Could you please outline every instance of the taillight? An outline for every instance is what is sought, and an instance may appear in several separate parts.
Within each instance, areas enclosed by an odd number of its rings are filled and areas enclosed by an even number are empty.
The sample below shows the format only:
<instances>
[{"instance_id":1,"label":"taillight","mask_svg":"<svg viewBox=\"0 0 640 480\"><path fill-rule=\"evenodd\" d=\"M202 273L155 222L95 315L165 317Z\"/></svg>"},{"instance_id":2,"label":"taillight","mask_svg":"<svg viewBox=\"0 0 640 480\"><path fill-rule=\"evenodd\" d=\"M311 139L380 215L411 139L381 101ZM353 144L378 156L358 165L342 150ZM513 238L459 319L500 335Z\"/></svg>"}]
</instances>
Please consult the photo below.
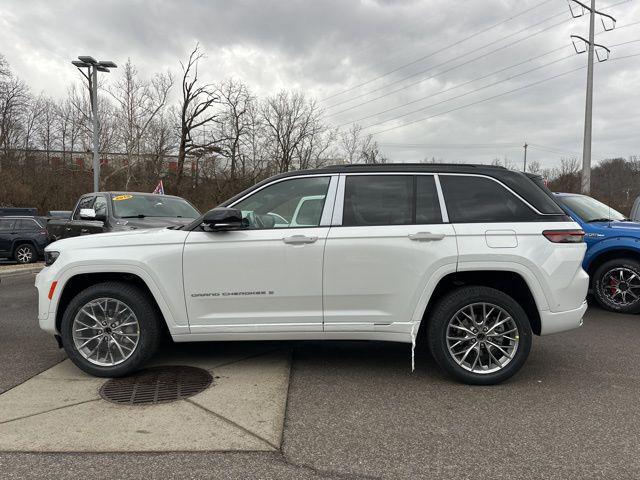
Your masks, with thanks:
<instances>
[{"instance_id":1,"label":"taillight","mask_svg":"<svg viewBox=\"0 0 640 480\"><path fill-rule=\"evenodd\" d=\"M545 237L550 241L554 243L580 243L584 240L585 232L582 230L546 230L542 232Z\"/></svg>"}]
</instances>

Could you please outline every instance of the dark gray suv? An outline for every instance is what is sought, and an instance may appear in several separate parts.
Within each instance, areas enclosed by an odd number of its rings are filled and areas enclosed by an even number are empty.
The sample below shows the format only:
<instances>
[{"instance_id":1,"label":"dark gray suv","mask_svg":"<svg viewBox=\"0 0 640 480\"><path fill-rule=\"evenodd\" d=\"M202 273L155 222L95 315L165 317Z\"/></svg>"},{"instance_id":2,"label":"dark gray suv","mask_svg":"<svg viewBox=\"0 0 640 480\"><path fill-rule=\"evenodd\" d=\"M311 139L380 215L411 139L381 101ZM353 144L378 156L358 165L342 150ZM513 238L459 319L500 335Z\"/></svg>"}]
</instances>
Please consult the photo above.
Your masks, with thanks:
<instances>
[{"instance_id":1,"label":"dark gray suv","mask_svg":"<svg viewBox=\"0 0 640 480\"><path fill-rule=\"evenodd\" d=\"M19 263L23 264L35 262L44 255L44 248L49 242L44 220L38 217L26 216L14 216L12 217L0 217L0 258L13 258Z\"/></svg>"}]
</instances>

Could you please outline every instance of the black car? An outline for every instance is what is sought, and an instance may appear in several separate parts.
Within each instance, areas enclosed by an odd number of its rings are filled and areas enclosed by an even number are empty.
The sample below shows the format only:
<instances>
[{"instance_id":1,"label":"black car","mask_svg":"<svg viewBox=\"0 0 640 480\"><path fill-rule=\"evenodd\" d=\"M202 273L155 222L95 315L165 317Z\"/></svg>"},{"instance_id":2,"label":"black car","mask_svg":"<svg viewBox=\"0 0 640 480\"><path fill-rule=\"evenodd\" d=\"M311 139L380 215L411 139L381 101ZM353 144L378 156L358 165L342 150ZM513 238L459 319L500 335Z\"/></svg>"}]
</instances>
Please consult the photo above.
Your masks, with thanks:
<instances>
[{"instance_id":1,"label":"black car","mask_svg":"<svg viewBox=\"0 0 640 480\"><path fill-rule=\"evenodd\" d=\"M25 264L34 262L44 255L44 248L48 245L49 241L45 225L46 221L38 217L28 216L15 216L13 217L0 217L0 257L15 259L18 263Z\"/></svg>"},{"instance_id":2,"label":"black car","mask_svg":"<svg viewBox=\"0 0 640 480\"><path fill-rule=\"evenodd\" d=\"M141 228L156 228L186 225L201 215L189 202L182 198L177 196L130 192L97 192L84 195L79 199L70 218L66 219L51 218L45 226L52 241L83 235L115 231L130 230Z\"/></svg>"}]
</instances>

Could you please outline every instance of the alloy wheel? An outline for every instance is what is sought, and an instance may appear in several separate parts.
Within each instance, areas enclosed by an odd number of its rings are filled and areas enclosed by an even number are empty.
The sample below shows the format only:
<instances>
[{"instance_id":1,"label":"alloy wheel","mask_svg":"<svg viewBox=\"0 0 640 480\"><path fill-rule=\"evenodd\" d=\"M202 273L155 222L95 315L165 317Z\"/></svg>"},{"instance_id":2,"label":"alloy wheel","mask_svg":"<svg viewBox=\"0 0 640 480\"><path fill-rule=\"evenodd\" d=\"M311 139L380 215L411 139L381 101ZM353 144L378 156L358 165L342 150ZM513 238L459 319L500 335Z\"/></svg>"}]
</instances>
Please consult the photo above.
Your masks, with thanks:
<instances>
[{"instance_id":1,"label":"alloy wheel","mask_svg":"<svg viewBox=\"0 0 640 480\"><path fill-rule=\"evenodd\" d=\"M106 367L111 367L122 363L132 356L138 345L140 338L140 327L137 317L131 308L122 301L112 298L98 298L87 303L79 309L73 321L72 328L73 339L76 350L88 361L95 365Z\"/></svg>"},{"instance_id":2,"label":"alloy wheel","mask_svg":"<svg viewBox=\"0 0 640 480\"><path fill-rule=\"evenodd\" d=\"M478 374L487 374L496 372L502 369L512 361L518 349L520 336L516 322L506 310L494 304L480 302L467 305L456 312L448 323L446 331L446 341L449 354L458 365L468 371Z\"/></svg>"},{"instance_id":3,"label":"alloy wheel","mask_svg":"<svg viewBox=\"0 0 640 480\"><path fill-rule=\"evenodd\" d=\"M602 277L600 284L600 289L603 296L612 304L624 307L630 306L640 300L640 277L631 269L624 267L615 267L605 273Z\"/></svg>"},{"instance_id":4,"label":"alloy wheel","mask_svg":"<svg viewBox=\"0 0 640 480\"><path fill-rule=\"evenodd\" d=\"M16 258L19 263L30 263L33 258L33 253L31 249L31 248L25 246L19 248L16 253Z\"/></svg>"}]
</instances>

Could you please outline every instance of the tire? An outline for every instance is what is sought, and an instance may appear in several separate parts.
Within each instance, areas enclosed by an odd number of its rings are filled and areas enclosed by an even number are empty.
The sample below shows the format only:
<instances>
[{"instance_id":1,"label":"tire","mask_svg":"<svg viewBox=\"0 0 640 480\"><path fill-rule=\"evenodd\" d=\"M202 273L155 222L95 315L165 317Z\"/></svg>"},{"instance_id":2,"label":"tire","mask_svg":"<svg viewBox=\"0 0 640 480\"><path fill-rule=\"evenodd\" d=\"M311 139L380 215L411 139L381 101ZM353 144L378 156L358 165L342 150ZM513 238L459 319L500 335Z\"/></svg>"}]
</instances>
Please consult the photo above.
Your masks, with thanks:
<instances>
[{"instance_id":1,"label":"tire","mask_svg":"<svg viewBox=\"0 0 640 480\"><path fill-rule=\"evenodd\" d=\"M503 292L492 288L480 286L465 286L451 292L441 299L431 313L427 329L427 341L432 355L440 367L451 376L464 383L474 385L493 385L506 380L519 371L528 357L532 341L532 334L529 320L524 310L515 300ZM482 323L474 323L470 319L480 320L484 312L488 313ZM469 339L463 341L462 336Z\"/></svg>"},{"instance_id":2,"label":"tire","mask_svg":"<svg viewBox=\"0 0 640 480\"><path fill-rule=\"evenodd\" d=\"M14 258L18 264L28 264L37 261L38 257L37 252L35 248L32 244L28 243L24 243L17 246L14 251Z\"/></svg>"},{"instance_id":3,"label":"tire","mask_svg":"<svg viewBox=\"0 0 640 480\"><path fill-rule=\"evenodd\" d=\"M599 305L605 309L614 312L631 314L640 313L640 262L629 258L618 258L607 261L597 268L592 277L592 291L595 298ZM620 281L620 271L622 274L622 278L630 282ZM634 294L638 298L633 298Z\"/></svg>"},{"instance_id":4,"label":"tire","mask_svg":"<svg viewBox=\"0 0 640 480\"><path fill-rule=\"evenodd\" d=\"M85 372L98 377L118 377L125 376L138 370L156 352L162 336L161 319L148 295L133 285L121 282L106 282L91 286L77 294L71 301L64 313L61 324L61 334L63 346L71 361ZM86 340L94 335L98 336L83 346ZM87 354L97 348L97 352L87 358Z\"/></svg>"}]
</instances>

